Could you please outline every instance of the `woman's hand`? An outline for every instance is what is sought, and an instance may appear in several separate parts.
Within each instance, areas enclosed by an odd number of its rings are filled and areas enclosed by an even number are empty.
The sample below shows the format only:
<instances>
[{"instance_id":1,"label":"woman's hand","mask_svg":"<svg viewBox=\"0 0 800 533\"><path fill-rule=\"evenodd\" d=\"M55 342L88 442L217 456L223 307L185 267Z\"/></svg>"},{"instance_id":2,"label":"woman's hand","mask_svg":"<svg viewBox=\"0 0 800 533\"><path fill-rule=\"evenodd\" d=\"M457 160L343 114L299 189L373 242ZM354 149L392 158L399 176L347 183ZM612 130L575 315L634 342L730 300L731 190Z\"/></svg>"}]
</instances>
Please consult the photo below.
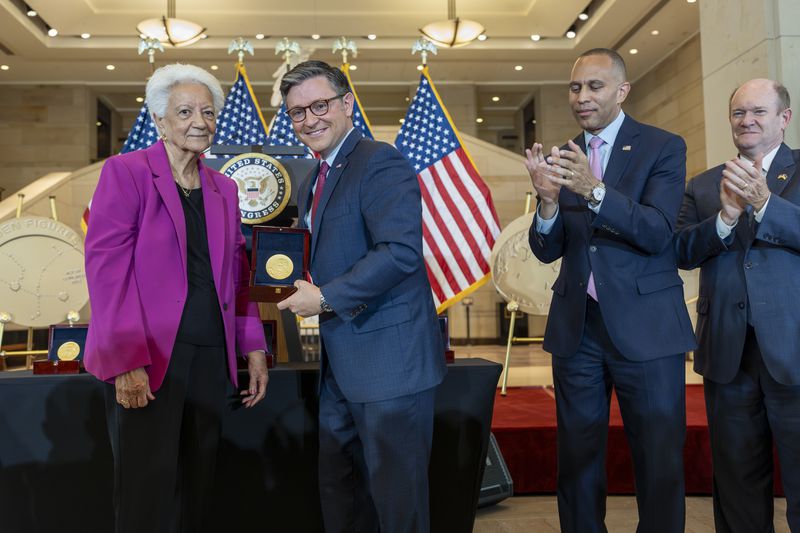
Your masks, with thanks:
<instances>
[{"instance_id":1,"label":"woman's hand","mask_svg":"<svg viewBox=\"0 0 800 533\"><path fill-rule=\"evenodd\" d=\"M126 409L131 409L141 408L147 406L148 402L156 399L152 393L149 386L149 378L144 368L141 367L119 375L115 378L116 400L120 405Z\"/></svg>"},{"instance_id":2,"label":"woman's hand","mask_svg":"<svg viewBox=\"0 0 800 533\"><path fill-rule=\"evenodd\" d=\"M248 364L248 371L250 378L248 390L241 391L243 405L249 408L254 406L264 398L269 377L266 360L266 355L264 351L258 350L250 352L247 356Z\"/></svg>"}]
</instances>

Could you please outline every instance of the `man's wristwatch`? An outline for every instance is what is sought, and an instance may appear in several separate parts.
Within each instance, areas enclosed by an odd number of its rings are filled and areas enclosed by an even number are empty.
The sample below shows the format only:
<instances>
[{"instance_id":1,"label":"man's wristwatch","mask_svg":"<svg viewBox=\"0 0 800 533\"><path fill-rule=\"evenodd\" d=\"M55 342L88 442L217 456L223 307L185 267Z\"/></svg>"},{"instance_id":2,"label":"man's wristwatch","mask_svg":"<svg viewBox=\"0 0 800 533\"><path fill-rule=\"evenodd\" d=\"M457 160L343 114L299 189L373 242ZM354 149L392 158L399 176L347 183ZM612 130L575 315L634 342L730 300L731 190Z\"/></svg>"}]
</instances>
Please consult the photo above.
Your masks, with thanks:
<instances>
[{"instance_id":1,"label":"man's wristwatch","mask_svg":"<svg viewBox=\"0 0 800 533\"><path fill-rule=\"evenodd\" d=\"M604 198L606 190L604 183L601 182L591 190L589 194L585 199L588 201L591 206L596 207L601 203Z\"/></svg>"},{"instance_id":2,"label":"man's wristwatch","mask_svg":"<svg viewBox=\"0 0 800 533\"><path fill-rule=\"evenodd\" d=\"M333 310L329 303L326 300L323 294L321 292L320 295L320 304L321 312L332 312Z\"/></svg>"}]
</instances>

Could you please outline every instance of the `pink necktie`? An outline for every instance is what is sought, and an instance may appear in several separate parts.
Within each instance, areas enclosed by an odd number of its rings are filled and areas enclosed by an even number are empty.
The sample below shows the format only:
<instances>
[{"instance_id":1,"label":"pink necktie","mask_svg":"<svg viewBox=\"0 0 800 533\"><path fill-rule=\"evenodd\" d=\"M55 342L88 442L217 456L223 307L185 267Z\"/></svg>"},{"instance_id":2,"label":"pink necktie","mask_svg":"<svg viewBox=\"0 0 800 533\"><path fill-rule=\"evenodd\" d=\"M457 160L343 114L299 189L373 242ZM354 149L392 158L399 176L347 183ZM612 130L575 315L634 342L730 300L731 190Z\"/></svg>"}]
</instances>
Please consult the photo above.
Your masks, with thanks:
<instances>
[{"instance_id":1,"label":"pink necktie","mask_svg":"<svg viewBox=\"0 0 800 533\"><path fill-rule=\"evenodd\" d=\"M317 177L316 186L313 197L311 213L311 227L313 228L317 207L323 191L327 173L330 167L326 161L323 161L320 166L319 172Z\"/></svg>"},{"instance_id":2,"label":"pink necktie","mask_svg":"<svg viewBox=\"0 0 800 533\"><path fill-rule=\"evenodd\" d=\"M606 142L598 136L594 136L589 143L590 150L589 159L589 164L591 172L598 180L603 181L602 155L600 149L600 147ZM596 301L598 300L593 274L590 272L589 279L587 285L587 294Z\"/></svg>"}]
</instances>

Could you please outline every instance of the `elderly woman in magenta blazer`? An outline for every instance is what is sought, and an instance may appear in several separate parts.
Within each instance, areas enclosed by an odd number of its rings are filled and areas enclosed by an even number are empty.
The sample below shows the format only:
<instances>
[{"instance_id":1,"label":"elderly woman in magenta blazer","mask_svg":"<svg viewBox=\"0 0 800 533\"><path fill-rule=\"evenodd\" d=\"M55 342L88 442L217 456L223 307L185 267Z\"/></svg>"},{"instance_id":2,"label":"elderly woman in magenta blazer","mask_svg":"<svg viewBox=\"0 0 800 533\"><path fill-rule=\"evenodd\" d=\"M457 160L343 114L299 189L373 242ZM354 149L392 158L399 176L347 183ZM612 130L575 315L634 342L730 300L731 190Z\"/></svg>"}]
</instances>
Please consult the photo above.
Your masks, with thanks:
<instances>
[{"instance_id":1,"label":"elderly woman in magenta blazer","mask_svg":"<svg viewBox=\"0 0 800 533\"><path fill-rule=\"evenodd\" d=\"M150 148L110 158L104 165L92 203L92 214L86 240L86 266L92 312L85 362L88 371L107 383L107 415L115 466L115 511L117 532L201 531L203 509L212 505L207 496L213 481L216 452L229 381L237 385L237 353L247 356L250 378L248 388L240 393L243 404L250 408L264 397L268 378L265 357L266 344L257 307L247 299L248 268L235 183L202 163L199 155L210 146L224 98L219 82L205 70L194 66L176 64L158 68L146 86L146 101L162 138Z\"/></svg>"}]
</instances>

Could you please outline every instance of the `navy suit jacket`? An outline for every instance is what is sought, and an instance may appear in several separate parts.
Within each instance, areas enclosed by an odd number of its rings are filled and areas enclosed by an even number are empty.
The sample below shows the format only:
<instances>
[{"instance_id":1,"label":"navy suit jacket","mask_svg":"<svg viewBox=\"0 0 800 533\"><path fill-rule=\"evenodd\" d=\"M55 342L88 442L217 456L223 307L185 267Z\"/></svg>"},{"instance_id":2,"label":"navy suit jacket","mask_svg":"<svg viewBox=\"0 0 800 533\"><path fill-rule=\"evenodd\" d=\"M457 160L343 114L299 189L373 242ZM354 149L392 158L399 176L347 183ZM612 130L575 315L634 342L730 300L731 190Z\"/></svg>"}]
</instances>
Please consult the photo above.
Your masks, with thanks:
<instances>
[{"instance_id":1,"label":"navy suit jacket","mask_svg":"<svg viewBox=\"0 0 800 533\"><path fill-rule=\"evenodd\" d=\"M572 356L581 343L585 318L588 277L593 272L602 317L612 342L622 355L629 360L644 361L689 351L696 345L683 295L682 282L677 270L672 238L685 184L685 143L679 136L638 122L626 115L614 144L604 175L606 192L599 214L592 212L583 198L565 188L560 189L559 212L549 235L537 233L535 217L529 236L530 246L538 259L547 263L562 257L560 273L553 286L553 296L544 339L544 349L557 356ZM584 136L582 132L574 140L585 153Z\"/></svg>"},{"instance_id":2,"label":"navy suit jacket","mask_svg":"<svg viewBox=\"0 0 800 533\"><path fill-rule=\"evenodd\" d=\"M313 225L310 261L311 276L335 312L320 314L320 330L323 347L323 365L329 365L343 394L351 402L380 401L423 391L440 383L446 371L443 344L422 251L422 217L420 189L415 172L405 158L391 145L363 138L358 130L353 130L346 139L328 173ZM298 192L299 225L305 228L304 217L311 204L311 179Z\"/></svg>"},{"instance_id":3,"label":"navy suit jacket","mask_svg":"<svg viewBox=\"0 0 800 533\"><path fill-rule=\"evenodd\" d=\"M716 230L716 218L721 206L719 196L723 165L711 168L688 182L679 218L676 246L680 268L701 268L699 295L697 303L697 333L699 346L695 353L695 371L714 382L729 383L739 370L746 335L748 306L752 324L765 365L775 380L786 385L800 385L800 285L796 277L800 272L800 179L799 175L800 150L792 150L782 143L771 165L766 179L772 195L760 223L755 223L753 215L743 212L727 245L719 237Z\"/></svg>"}]
</instances>

